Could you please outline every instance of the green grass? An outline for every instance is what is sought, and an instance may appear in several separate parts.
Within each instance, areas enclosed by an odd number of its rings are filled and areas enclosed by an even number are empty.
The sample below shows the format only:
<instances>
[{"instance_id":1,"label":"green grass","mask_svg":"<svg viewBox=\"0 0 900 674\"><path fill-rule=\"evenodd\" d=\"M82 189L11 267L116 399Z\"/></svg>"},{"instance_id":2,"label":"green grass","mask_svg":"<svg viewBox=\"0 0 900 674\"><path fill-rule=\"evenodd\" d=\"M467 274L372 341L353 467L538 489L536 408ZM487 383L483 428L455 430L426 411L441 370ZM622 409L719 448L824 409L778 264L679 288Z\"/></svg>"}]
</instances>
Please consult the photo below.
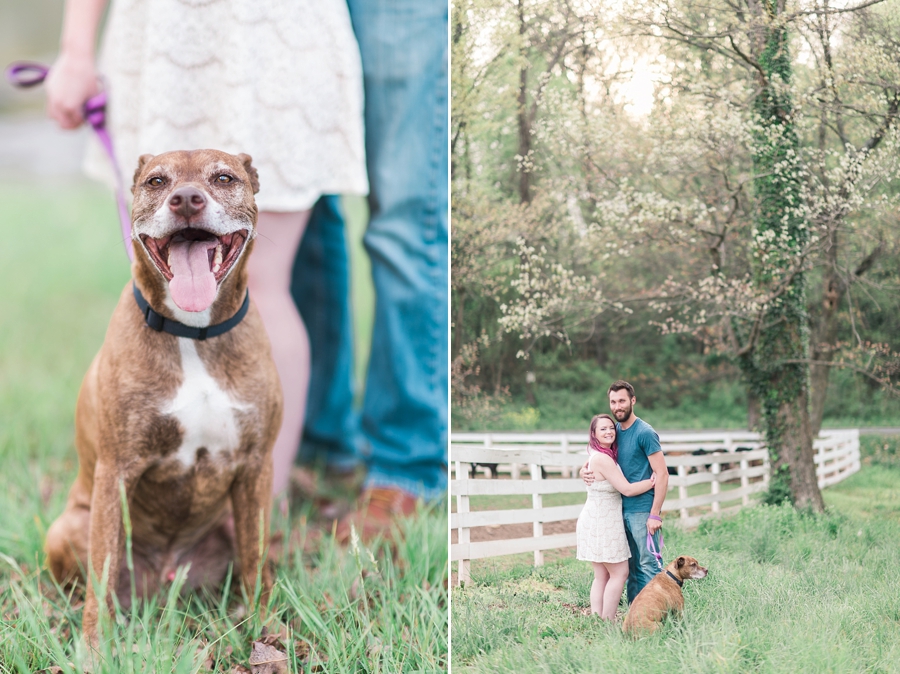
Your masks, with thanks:
<instances>
[{"instance_id":1,"label":"green grass","mask_svg":"<svg viewBox=\"0 0 900 674\"><path fill-rule=\"evenodd\" d=\"M74 404L81 378L102 341L113 307L130 274L118 232L114 202L106 191L77 181L64 185L6 184L0 188L0 217L6 233L0 251L0 316L0 485L0 672L33 672L54 665L80 672L86 655L80 640L81 598L58 593L44 568L43 537L49 525L61 511L78 463L72 440ZM325 672L446 670L447 648L447 522L445 509L439 506L406 523L406 538L393 557L380 546L343 551L327 538L308 553L286 553L276 567L276 584L267 626L286 636L292 671L311 671L324 663ZM252 641L261 635L262 625L234 590L201 596L158 598L118 612L105 629L104 660L93 672L206 672L209 657L215 661L214 671L231 672L233 665L247 665ZM312 513L308 504L302 504L290 520L275 518L275 528L305 532ZM357 315L357 325L365 331L366 317ZM355 286L355 298L367 289Z\"/></svg>"},{"instance_id":2,"label":"green grass","mask_svg":"<svg viewBox=\"0 0 900 674\"><path fill-rule=\"evenodd\" d=\"M711 571L707 579L685 583L686 610L682 619L668 621L657 634L635 641L624 637L619 628L581 615L580 609L589 606L590 571L587 564L565 557L536 569L525 563L472 566L473 584L452 590L453 671L501 672L514 668L518 672L900 672L900 611L896 599L897 542L900 538L900 468L870 462L859 473L824 491L828 512L816 517L787 507L750 507L731 517L706 521L695 531L666 530L665 559L681 554L693 555Z\"/></svg>"}]
</instances>

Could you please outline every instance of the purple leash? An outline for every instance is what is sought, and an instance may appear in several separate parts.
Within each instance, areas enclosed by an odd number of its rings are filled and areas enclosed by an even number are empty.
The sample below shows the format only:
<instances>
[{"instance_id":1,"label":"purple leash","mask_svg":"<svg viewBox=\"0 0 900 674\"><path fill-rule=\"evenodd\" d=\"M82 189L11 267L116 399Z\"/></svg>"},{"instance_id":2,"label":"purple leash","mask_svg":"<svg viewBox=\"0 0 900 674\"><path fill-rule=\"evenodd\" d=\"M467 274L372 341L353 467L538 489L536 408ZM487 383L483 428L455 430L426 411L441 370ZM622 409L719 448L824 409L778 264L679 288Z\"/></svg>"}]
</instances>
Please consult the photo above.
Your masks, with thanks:
<instances>
[{"instance_id":1,"label":"purple leash","mask_svg":"<svg viewBox=\"0 0 900 674\"><path fill-rule=\"evenodd\" d=\"M86 100L83 111L85 120L90 124L109 158L114 170L117 185L116 198L124 244L129 261L133 261L133 251L131 239L131 221L124 195L121 173L114 153L112 140L106 127L105 116L107 97L104 91ZM16 87L29 88L41 84L46 78L49 72L49 68L41 64L30 62L17 62L10 65L6 71L7 80Z\"/></svg>"},{"instance_id":2,"label":"purple leash","mask_svg":"<svg viewBox=\"0 0 900 674\"><path fill-rule=\"evenodd\" d=\"M658 550L655 546L652 535L648 531L646 545L649 552L655 557L661 571L663 570L662 557L660 551L664 544L663 533L660 529L660 545Z\"/></svg>"}]
</instances>

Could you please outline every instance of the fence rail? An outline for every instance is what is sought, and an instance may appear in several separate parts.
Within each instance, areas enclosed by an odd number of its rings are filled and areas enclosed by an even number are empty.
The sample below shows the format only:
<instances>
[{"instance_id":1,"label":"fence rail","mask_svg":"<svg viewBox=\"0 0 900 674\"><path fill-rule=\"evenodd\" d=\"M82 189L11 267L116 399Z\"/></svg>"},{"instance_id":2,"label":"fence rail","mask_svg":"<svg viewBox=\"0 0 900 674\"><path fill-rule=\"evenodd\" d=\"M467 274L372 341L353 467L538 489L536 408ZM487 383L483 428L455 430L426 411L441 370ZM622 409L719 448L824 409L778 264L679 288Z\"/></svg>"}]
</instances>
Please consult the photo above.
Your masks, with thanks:
<instances>
[{"instance_id":1,"label":"fence rail","mask_svg":"<svg viewBox=\"0 0 900 674\"><path fill-rule=\"evenodd\" d=\"M455 468L455 478L450 482L451 495L456 497L457 512L450 515L451 528L457 530L458 543L451 545L451 561L459 561L458 582L468 582L470 575L470 560L533 551L535 565L542 565L544 550L575 546L575 532L544 535L543 524L576 519L584 504L544 507L543 496L548 494L584 493L585 488L577 473L586 458L584 433L457 433L451 437L451 459ZM704 433L660 433L660 441L670 471L668 491L662 512L678 512L678 522L683 526L693 526L706 517L732 512L755 502L754 496L767 489L770 473L769 453L759 434L750 432L708 432ZM859 431L854 430L824 430L814 442L816 470L820 489L837 483L860 468ZM531 523L532 537L471 542L471 529ZM532 508L471 510L470 497L531 495ZM529 478L521 479L523 468L528 472Z\"/></svg>"}]
</instances>

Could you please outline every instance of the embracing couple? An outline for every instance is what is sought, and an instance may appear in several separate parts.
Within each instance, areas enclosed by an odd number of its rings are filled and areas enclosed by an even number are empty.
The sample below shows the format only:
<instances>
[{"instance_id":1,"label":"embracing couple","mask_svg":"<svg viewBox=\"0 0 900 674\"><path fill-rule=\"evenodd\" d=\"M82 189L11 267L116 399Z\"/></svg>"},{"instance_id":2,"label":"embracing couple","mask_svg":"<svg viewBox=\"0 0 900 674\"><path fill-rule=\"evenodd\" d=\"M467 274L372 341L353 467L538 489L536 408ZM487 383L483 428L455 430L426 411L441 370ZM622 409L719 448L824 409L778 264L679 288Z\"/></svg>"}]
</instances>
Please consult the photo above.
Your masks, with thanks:
<instances>
[{"instance_id":1,"label":"embracing couple","mask_svg":"<svg viewBox=\"0 0 900 674\"><path fill-rule=\"evenodd\" d=\"M651 426L636 416L633 410L636 399L634 388L627 382L620 380L609 386L608 395L612 415L600 413L591 420L587 463L581 469L581 477L587 485L588 498L577 523L577 559L592 562L594 574L590 595L591 613L613 621L627 579L627 598L630 605L647 583L660 571L661 567L647 545L648 533L652 536L655 550L659 551L661 520L660 514L668 486L668 474L658 435Z\"/></svg>"}]
</instances>

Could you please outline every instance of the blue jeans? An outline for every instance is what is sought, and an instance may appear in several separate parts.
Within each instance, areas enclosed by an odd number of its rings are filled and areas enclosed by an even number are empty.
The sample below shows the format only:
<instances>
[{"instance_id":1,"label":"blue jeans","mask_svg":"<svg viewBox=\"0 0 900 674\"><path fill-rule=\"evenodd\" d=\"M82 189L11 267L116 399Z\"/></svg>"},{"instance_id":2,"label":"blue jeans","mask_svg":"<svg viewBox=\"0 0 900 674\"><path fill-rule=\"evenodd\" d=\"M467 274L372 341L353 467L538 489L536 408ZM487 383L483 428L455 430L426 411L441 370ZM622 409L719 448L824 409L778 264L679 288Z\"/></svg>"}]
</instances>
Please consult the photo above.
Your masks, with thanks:
<instances>
[{"instance_id":1,"label":"blue jeans","mask_svg":"<svg viewBox=\"0 0 900 674\"><path fill-rule=\"evenodd\" d=\"M623 514L626 537L632 555L629 561L629 573L626 591L628 603L631 604L637 595L661 569L656 559L648 549L646 543L648 531L646 525L650 512L642 513L627 513ZM659 552L660 535L658 531L653 538L655 547Z\"/></svg>"},{"instance_id":2,"label":"blue jeans","mask_svg":"<svg viewBox=\"0 0 900 674\"><path fill-rule=\"evenodd\" d=\"M363 241L371 260L376 302L371 351L362 410L357 416L352 407L352 328L349 308L348 263L340 210L335 197L325 197L316 205L296 259L293 292L310 335L313 365L301 458L324 458L325 463L340 466L362 459L368 464L367 486L398 487L431 501L445 496L447 475L448 385L448 254L447 3L443 0L349 0L351 17L361 53L364 73L367 169L370 183L370 222Z\"/></svg>"},{"instance_id":3,"label":"blue jeans","mask_svg":"<svg viewBox=\"0 0 900 674\"><path fill-rule=\"evenodd\" d=\"M345 239L345 223L339 196L324 196L315 204L294 263L291 291L308 331L312 354L309 392L303 436L298 458L301 463L321 462L340 471L352 470L360 461L358 446L358 414L353 407L354 367L354 337L350 301L350 285L348 255Z\"/></svg>"}]
</instances>

